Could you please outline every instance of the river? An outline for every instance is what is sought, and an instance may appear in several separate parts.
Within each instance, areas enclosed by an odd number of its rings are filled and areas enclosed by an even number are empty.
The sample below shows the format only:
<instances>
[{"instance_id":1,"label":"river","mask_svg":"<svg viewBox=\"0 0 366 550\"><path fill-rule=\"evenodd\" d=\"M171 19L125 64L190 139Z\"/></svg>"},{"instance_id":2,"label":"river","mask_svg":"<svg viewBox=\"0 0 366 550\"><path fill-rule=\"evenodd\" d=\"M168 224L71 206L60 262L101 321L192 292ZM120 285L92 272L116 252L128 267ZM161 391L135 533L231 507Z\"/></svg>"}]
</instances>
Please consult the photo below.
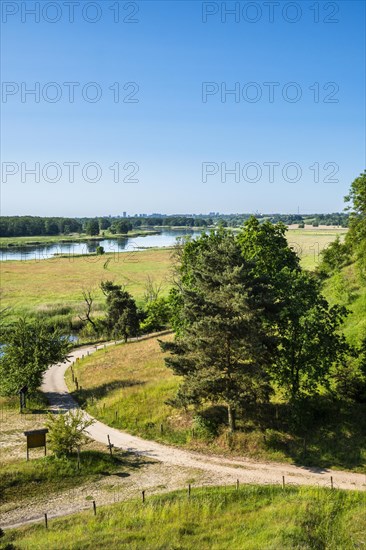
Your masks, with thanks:
<instances>
[{"instance_id":1,"label":"river","mask_svg":"<svg viewBox=\"0 0 366 550\"><path fill-rule=\"evenodd\" d=\"M33 260L38 261L48 259L62 254L68 256L94 254L98 246L102 246L107 254L108 252L121 253L130 253L134 251L146 248L154 248L171 247L176 243L176 238L189 235L193 237L198 236L201 232L201 230L180 229L176 230L163 229L159 234L133 237L126 237L111 239L105 239L66 243L57 243L30 245L22 247L17 247L0 250L0 261L13 260L23 261L28 260Z\"/></svg>"}]
</instances>

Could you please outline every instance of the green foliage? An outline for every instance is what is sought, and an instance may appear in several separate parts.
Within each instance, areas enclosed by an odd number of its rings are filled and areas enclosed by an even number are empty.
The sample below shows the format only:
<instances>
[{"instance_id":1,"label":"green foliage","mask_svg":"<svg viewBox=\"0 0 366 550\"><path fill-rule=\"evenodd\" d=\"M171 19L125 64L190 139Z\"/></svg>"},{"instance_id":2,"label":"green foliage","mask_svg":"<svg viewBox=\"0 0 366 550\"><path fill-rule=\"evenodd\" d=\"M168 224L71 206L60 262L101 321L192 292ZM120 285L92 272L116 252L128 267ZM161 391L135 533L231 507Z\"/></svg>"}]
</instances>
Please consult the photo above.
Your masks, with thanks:
<instances>
[{"instance_id":1,"label":"green foliage","mask_svg":"<svg viewBox=\"0 0 366 550\"><path fill-rule=\"evenodd\" d=\"M94 236L99 235L99 231L100 231L99 227L99 223L97 219L92 219L88 221L87 222L85 226L85 231L87 235Z\"/></svg>"},{"instance_id":2,"label":"green foliage","mask_svg":"<svg viewBox=\"0 0 366 550\"><path fill-rule=\"evenodd\" d=\"M333 372L333 379L335 383L335 388L336 394L342 398L344 398L361 403L366 403L366 337L361 344L360 348L355 351L352 357L351 357Z\"/></svg>"},{"instance_id":3,"label":"green foliage","mask_svg":"<svg viewBox=\"0 0 366 550\"><path fill-rule=\"evenodd\" d=\"M99 221L99 225L100 231L108 229L111 225L111 221L107 218L100 218Z\"/></svg>"},{"instance_id":4,"label":"green foliage","mask_svg":"<svg viewBox=\"0 0 366 550\"><path fill-rule=\"evenodd\" d=\"M207 440L212 439L219 434L219 429L222 424L226 424L226 412L223 411L224 407L214 406L200 411L195 414L193 418L193 423L194 433L195 437L202 437Z\"/></svg>"},{"instance_id":5,"label":"green foliage","mask_svg":"<svg viewBox=\"0 0 366 550\"><path fill-rule=\"evenodd\" d=\"M102 246L97 246L96 251L96 255L103 255L105 252L104 247Z\"/></svg>"},{"instance_id":6,"label":"green foliage","mask_svg":"<svg viewBox=\"0 0 366 550\"><path fill-rule=\"evenodd\" d=\"M337 237L326 249L321 252L322 260L320 268L320 272L322 272L328 275L343 268L350 260L350 255L349 246L345 243L341 243L338 235Z\"/></svg>"},{"instance_id":7,"label":"green foliage","mask_svg":"<svg viewBox=\"0 0 366 550\"><path fill-rule=\"evenodd\" d=\"M188 240L182 247L177 249L176 286L171 295L173 322L179 328L175 341L162 344L163 349L171 353L165 362L175 373L185 378L177 396L178 402L199 403L205 400L227 403L230 423L233 427L231 413L254 402L266 401L273 390L269 382L270 377L294 400L300 398L302 394L315 395L321 385L326 385L330 367L343 364L349 348L339 330L346 312L344 308L337 306L330 307L322 294L320 283L313 275L301 271L298 257L288 244L285 235L286 229L283 224L260 223L256 218L250 218L236 237L222 228L193 241Z\"/></svg>"},{"instance_id":8,"label":"green foliage","mask_svg":"<svg viewBox=\"0 0 366 550\"><path fill-rule=\"evenodd\" d=\"M350 282L346 279L343 271L336 271L333 276L332 279L334 294L334 296L337 301L339 305L346 305L350 304L353 298L353 294Z\"/></svg>"},{"instance_id":9,"label":"green foliage","mask_svg":"<svg viewBox=\"0 0 366 550\"><path fill-rule=\"evenodd\" d=\"M132 224L128 221L124 220L118 220L113 222L110 228L110 232L113 234L126 234L133 229L133 228Z\"/></svg>"},{"instance_id":10,"label":"green foliage","mask_svg":"<svg viewBox=\"0 0 366 550\"><path fill-rule=\"evenodd\" d=\"M279 349L272 373L273 378L284 388L293 400L303 393L312 394L317 392L320 384L326 384L329 371L333 364L340 365L349 350L344 338L338 331L346 314L346 309L338 306L329 307L328 303L322 295L320 285L314 276L306 272L294 272L287 278L286 285L283 289L283 306L277 324L279 332Z\"/></svg>"},{"instance_id":11,"label":"green foliage","mask_svg":"<svg viewBox=\"0 0 366 550\"><path fill-rule=\"evenodd\" d=\"M66 359L70 346L67 338L57 329L51 329L44 321L32 321L22 318L13 324L8 326L4 331L2 339L4 345L0 359L0 395L15 395L23 385L28 386L29 392L33 392L40 386L43 374L50 364L57 363Z\"/></svg>"},{"instance_id":12,"label":"green foliage","mask_svg":"<svg viewBox=\"0 0 366 550\"><path fill-rule=\"evenodd\" d=\"M127 341L128 337L132 337L137 335L139 331L139 324L140 316L134 299L127 291L123 290L121 285L116 285L109 281L101 282L101 288L106 297L107 309L107 315L104 323L109 334L116 338L122 336Z\"/></svg>"},{"instance_id":13,"label":"green foliage","mask_svg":"<svg viewBox=\"0 0 366 550\"><path fill-rule=\"evenodd\" d=\"M151 332L161 330L167 327L169 322L170 314L170 308L168 299L164 297L159 297L154 300L149 302L145 307L144 312L144 319L141 323L140 327L142 332Z\"/></svg>"},{"instance_id":14,"label":"green foliage","mask_svg":"<svg viewBox=\"0 0 366 550\"><path fill-rule=\"evenodd\" d=\"M0 237L37 236L67 234L73 232L79 233L82 229L82 225L79 220L70 218L57 217L51 218L28 216L11 216L7 217L0 217Z\"/></svg>"},{"instance_id":15,"label":"green foliage","mask_svg":"<svg viewBox=\"0 0 366 550\"><path fill-rule=\"evenodd\" d=\"M148 274L145 286L144 301L144 309L142 315L141 323L140 327L142 332L151 332L161 330L167 327L169 323L171 312L169 299L160 295L162 290L162 285L156 283Z\"/></svg>"},{"instance_id":16,"label":"green foliage","mask_svg":"<svg viewBox=\"0 0 366 550\"><path fill-rule=\"evenodd\" d=\"M251 217L244 225L238 235L237 239L241 249L242 256L248 261L253 262L253 269L257 277L269 276L276 277L277 273L286 268L293 270L299 269L299 259L297 255L288 245L286 238L286 226L282 223L273 224L267 221L261 224L256 218Z\"/></svg>"},{"instance_id":17,"label":"green foliage","mask_svg":"<svg viewBox=\"0 0 366 550\"><path fill-rule=\"evenodd\" d=\"M358 177L352 182L349 194L345 197L345 201L351 203L347 210L350 210L349 230L345 240L355 254L362 274L365 275L366 271L366 170Z\"/></svg>"},{"instance_id":18,"label":"green foliage","mask_svg":"<svg viewBox=\"0 0 366 550\"><path fill-rule=\"evenodd\" d=\"M49 430L48 437L48 445L57 457L69 455L87 442L86 429L92 425L95 421L86 417L84 412L80 409L77 409L63 414L49 414L48 419L46 424Z\"/></svg>"},{"instance_id":19,"label":"green foliage","mask_svg":"<svg viewBox=\"0 0 366 550\"><path fill-rule=\"evenodd\" d=\"M166 342L161 344L163 349L171 352L171 356L166 359L166 363L176 374L184 376L184 382L180 388L178 398L189 403L199 403L204 399L209 399L214 402L222 401L227 405L230 429L235 428L234 413L237 408L249 402L268 399L270 391L266 369L273 345L271 334L263 329L259 300L248 276L250 265L244 264L239 245L230 232L221 228L192 241L188 241L184 247L181 260L179 289L183 305L179 311L184 329L177 337L175 342Z\"/></svg>"}]
</instances>

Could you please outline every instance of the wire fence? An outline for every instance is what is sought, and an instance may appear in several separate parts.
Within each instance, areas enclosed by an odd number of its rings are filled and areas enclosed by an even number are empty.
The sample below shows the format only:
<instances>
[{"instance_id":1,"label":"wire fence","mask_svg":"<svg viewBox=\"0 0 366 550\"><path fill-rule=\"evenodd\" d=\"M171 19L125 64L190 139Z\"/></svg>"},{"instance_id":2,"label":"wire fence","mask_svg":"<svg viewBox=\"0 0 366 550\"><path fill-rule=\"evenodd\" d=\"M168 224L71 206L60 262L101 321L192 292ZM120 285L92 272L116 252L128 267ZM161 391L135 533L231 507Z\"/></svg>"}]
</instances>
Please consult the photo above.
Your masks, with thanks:
<instances>
[{"instance_id":1,"label":"wire fence","mask_svg":"<svg viewBox=\"0 0 366 550\"><path fill-rule=\"evenodd\" d=\"M287 476L281 476L277 481L263 482L259 484L238 479L233 483L221 485L207 483L202 485L194 485L190 483L181 489L187 494L178 493L168 501L180 503L184 499L191 504L199 502L203 497L207 500L221 498L222 504L226 505L228 498L232 498L235 493L239 496L256 496L259 487L265 487L268 491L267 495L272 502L281 494L290 496L294 494L294 489L298 489L298 494L309 489L315 489L313 497L315 500L334 495L337 491L342 490L341 486L333 476L328 476L319 483L311 485L304 485L293 481ZM109 489L109 498L94 496L90 486L87 487L73 487L63 492L62 498L67 501L69 509L56 511L55 501L43 505L44 512L40 513L16 523L3 525L3 529L15 528L23 525L43 522L45 529L50 528L50 520L65 517L74 513L89 511L91 516L98 516L99 511L105 506L134 500L135 504L139 501L142 507L150 503L155 506L160 502L151 497L164 496L164 493L151 489L136 488L134 492L127 493L121 485ZM222 490L220 495L203 494L203 490L210 488ZM352 498L356 504L360 502L360 493L347 493L347 499Z\"/></svg>"}]
</instances>

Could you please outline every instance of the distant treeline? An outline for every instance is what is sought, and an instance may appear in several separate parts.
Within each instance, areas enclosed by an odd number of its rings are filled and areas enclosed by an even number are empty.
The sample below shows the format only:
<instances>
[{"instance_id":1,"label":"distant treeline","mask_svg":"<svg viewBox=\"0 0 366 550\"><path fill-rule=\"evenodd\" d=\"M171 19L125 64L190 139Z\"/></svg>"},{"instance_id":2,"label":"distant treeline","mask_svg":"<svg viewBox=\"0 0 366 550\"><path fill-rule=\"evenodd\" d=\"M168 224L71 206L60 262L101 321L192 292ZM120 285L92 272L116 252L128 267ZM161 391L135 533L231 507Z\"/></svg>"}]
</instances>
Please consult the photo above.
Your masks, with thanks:
<instances>
[{"instance_id":1,"label":"distant treeline","mask_svg":"<svg viewBox=\"0 0 366 550\"><path fill-rule=\"evenodd\" d=\"M0 217L0 237L43 236L69 235L73 233L84 233L97 236L100 232L107 231L113 234L126 233L131 230L146 227L206 227L213 226L221 223L225 226L232 227L240 227L252 214L229 214L211 213L207 215L175 215L169 216L160 214L123 217L77 218L18 216ZM348 227L348 214L342 213L327 214L290 215L278 214L265 215L259 214L254 215L260 220L268 220L274 223L281 221L286 224L334 225L344 227Z\"/></svg>"},{"instance_id":2,"label":"distant treeline","mask_svg":"<svg viewBox=\"0 0 366 550\"><path fill-rule=\"evenodd\" d=\"M17 216L12 217L0 217L0 237L7 237L34 236L49 236L82 232L83 226L82 222L80 220L73 218L49 217Z\"/></svg>"}]
</instances>

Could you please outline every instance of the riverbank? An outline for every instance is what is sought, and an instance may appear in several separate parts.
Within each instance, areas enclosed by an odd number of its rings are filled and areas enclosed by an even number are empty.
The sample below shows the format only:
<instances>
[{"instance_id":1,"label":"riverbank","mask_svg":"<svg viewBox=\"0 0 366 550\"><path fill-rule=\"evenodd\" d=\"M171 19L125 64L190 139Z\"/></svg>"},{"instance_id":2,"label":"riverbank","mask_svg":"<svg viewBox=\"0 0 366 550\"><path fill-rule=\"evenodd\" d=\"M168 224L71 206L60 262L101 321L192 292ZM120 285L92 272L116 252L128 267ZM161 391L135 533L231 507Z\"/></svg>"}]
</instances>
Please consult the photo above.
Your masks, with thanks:
<instances>
[{"instance_id":1,"label":"riverbank","mask_svg":"<svg viewBox=\"0 0 366 550\"><path fill-rule=\"evenodd\" d=\"M130 231L126 234L114 234L107 232L102 232L101 234L94 236L83 234L62 235L48 236L36 236L12 237L0 237L0 249L31 247L39 245L49 245L75 243L82 242L108 240L139 237L154 235L159 235L160 231L155 229L150 229L148 230L136 230Z\"/></svg>"}]
</instances>

